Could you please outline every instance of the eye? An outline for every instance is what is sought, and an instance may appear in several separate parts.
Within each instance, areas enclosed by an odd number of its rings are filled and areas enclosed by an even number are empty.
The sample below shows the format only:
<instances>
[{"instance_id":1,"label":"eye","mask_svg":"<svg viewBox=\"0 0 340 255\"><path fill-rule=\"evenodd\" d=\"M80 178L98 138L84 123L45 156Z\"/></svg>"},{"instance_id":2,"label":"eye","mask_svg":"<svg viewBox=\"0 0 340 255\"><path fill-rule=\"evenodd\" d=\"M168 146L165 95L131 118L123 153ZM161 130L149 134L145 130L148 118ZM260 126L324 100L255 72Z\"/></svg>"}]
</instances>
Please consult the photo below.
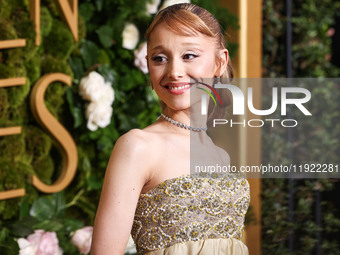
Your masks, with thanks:
<instances>
[{"instance_id":1,"label":"eye","mask_svg":"<svg viewBox=\"0 0 340 255\"><path fill-rule=\"evenodd\" d=\"M151 60L157 63L162 63L166 61L166 57L162 56L155 56L151 58Z\"/></svg>"},{"instance_id":2,"label":"eye","mask_svg":"<svg viewBox=\"0 0 340 255\"><path fill-rule=\"evenodd\" d=\"M191 60L199 56L196 54L190 53L186 53L188 54L184 54L183 59L187 60Z\"/></svg>"}]
</instances>

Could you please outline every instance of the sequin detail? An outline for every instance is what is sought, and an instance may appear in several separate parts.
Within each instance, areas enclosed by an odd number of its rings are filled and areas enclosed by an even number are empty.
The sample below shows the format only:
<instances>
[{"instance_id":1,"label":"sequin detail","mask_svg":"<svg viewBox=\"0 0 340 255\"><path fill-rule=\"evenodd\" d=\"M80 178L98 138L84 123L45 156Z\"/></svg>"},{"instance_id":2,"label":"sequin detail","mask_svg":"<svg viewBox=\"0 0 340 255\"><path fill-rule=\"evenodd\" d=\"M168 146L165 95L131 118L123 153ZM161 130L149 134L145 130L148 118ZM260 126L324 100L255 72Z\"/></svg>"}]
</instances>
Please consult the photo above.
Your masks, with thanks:
<instances>
[{"instance_id":1,"label":"sequin detail","mask_svg":"<svg viewBox=\"0 0 340 255\"><path fill-rule=\"evenodd\" d=\"M249 183L244 177L238 174L230 174L212 178L195 175L183 175L177 178L167 180L157 186L146 193L140 195L136 210L131 234L136 244L138 254L144 254L148 252L172 246L177 243L182 243L188 241L195 241L207 239L228 238L235 238L241 240L244 227L244 217L249 205L250 196L249 193Z\"/></svg>"}]
</instances>

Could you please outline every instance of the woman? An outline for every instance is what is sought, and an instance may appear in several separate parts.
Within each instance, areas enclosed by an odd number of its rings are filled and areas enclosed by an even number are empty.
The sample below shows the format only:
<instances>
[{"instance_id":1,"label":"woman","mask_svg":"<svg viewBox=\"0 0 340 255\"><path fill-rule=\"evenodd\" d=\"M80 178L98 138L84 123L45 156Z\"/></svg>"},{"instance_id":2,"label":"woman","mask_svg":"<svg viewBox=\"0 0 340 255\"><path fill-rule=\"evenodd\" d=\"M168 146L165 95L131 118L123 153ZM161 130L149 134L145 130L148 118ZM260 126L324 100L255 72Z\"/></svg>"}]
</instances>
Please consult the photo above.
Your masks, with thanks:
<instances>
[{"instance_id":1,"label":"woman","mask_svg":"<svg viewBox=\"0 0 340 255\"><path fill-rule=\"evenodd\" d=\"M215 145L206 133L206 118L202 118L199 107L202 90L194 89L200 84L207 84L205 78L232 77L230 62L219 25L215 18L204 9L192 4L177 4L160 11L146 33L147 43L147 60L152 85L162 103L162 115L156 122L142 130L134 129L123 135L117 140L108 165L95 222L91 255L123 254L131 231L139 254L248 254L247 248L240 240L242 235L244 218L249 202L249 186L246 180L238 176L226 175L221 178L204 178L190 174L190 165L194 159L198 162L203 159L205 164L229 165L229 156L225 151ZM195 148L195 155L190 154L190 145Z\"/></svg>"}]
</instances>

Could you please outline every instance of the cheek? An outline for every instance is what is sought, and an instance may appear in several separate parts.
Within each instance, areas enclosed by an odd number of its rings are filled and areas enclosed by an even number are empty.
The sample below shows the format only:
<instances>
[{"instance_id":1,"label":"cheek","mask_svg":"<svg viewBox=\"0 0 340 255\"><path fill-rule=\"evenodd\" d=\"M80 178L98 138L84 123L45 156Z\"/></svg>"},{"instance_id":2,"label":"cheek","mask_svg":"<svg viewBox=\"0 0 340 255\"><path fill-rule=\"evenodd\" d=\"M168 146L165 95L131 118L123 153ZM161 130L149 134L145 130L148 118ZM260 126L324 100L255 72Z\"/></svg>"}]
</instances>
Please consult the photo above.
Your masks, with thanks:
<instances>
[{"instance_id":1,"label":"cheek","mask_svg":"<svg viewBox=\"0 0 340 255\"><path fill-rule=\"evenodd\" d=\"M155 67L157 66L150 66L149 69L150 80L153 82L158 82L162 74L162 70L159 66Z\"/></svg>"},{"instance_id":2,"label":"cheek","mask_svg":"<svg viewBox=\"0 0 340 255\"><path fill-rule=\"evenodd\" d=\"M214 76L215 69L216 63L215 64L215 59L205 59L207 60L198 62L192 70L197 74L198 74L198 77L203 78L210 78Z\"/></svg>"}]
</instances>

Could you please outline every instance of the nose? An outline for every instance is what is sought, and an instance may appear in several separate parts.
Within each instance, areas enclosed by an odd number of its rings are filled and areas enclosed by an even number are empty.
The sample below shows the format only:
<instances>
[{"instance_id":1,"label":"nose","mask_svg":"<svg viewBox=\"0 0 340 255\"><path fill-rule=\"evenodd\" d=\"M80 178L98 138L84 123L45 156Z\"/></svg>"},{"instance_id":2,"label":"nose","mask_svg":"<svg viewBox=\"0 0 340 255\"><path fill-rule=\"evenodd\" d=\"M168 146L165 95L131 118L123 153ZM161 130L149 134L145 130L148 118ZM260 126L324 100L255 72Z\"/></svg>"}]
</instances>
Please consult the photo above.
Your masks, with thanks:
<instances>
[{"instance_id":1,"label":"nose","mask_svg":"<svg viewBox=\"0 0 340 255\"><path fill-rule=\"evenodd\" d=\"M182 63L179 59L178 59L175 58L170 61L169 60L167 71L168 78L172 79L173 80L177 80L183 78L184 74L184 67Z\"/></svg>"}]
</instances>

